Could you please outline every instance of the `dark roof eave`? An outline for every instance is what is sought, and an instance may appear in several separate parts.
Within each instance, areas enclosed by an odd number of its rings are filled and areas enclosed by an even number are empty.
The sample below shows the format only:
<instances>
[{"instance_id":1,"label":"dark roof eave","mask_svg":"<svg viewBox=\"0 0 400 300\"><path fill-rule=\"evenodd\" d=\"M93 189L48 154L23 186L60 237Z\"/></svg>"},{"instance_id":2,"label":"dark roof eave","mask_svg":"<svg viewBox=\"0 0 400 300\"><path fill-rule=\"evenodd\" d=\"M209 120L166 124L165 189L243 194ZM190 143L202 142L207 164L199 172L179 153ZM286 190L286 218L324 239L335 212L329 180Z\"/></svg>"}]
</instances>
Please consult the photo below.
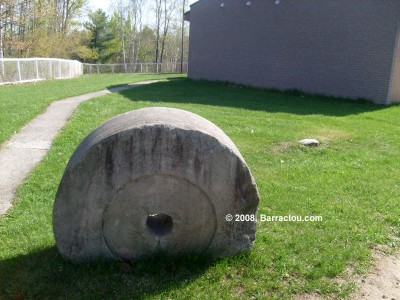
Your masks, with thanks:
<instances>
[{"instance_id":1,"label":"dark roof eave","mask_svg":"<svg viewBox=\"0 0 400 300\"><path fill-rule=\"evenodd\" d=\"M190 22L190 10L188 11L183 14L183 19L186 21Z\"/></svg>"}]
</instances>

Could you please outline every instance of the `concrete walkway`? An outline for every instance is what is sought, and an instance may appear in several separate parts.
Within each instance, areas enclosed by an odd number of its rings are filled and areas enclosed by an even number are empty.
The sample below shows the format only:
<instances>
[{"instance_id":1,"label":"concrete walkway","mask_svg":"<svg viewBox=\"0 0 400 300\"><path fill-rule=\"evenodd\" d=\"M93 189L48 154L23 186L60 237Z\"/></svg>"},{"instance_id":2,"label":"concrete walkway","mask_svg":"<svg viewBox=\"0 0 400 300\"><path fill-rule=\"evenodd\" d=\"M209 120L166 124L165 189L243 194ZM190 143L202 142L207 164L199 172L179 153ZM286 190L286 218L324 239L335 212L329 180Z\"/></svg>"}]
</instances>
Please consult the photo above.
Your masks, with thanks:
<instances>
[{"instance_id":1,"label":"concrete walkway","mask_svg":"<svg viewBox=\"0 0 400 300\"><path fill-rule=\"evenodd\" d=\"M108 94L125 90L142 85L158 82L157 80L129 84L122 86L69 98L53 102L44 113L38 116L25 126L7 142L1 145L0 152L0 214L4 213L10 208L15 197L15 192L17 188L35 166L41 161L48 151L53 140L66 123L74 111L81 102Z\"/></svg>"}]
</instances>

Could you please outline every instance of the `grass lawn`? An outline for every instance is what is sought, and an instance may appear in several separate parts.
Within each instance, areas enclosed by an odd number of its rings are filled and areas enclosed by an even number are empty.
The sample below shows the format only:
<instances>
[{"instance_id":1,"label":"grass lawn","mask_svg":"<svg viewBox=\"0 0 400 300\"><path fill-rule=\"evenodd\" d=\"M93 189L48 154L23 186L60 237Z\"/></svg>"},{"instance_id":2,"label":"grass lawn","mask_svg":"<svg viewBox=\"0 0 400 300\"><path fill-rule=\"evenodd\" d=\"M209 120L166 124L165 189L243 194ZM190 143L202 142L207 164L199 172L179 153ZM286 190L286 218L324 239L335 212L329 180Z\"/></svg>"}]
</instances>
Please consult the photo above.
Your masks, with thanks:
<instances>
[{"instance_id":1,"label":"grass lawn","mask_svg":"<svg viewBox=\"0 0 400 300\"><path fill-rule=\"evenodd\" d=\"M374 246L383 244L393 251L399 250L400 224L400 160L399 153L400 106L383 107L368 103L347 101L323 97L267 91L206 82L195 82L185 79L154 84L91 100L82 104L54 143L46 157L19 189L17 202L7 215L0 217L0 299L36 298L43 299L138 299L287 299L298 293L317 293L324 296L347 297L354 286L345 275L346 271L365 272L371 261L371 253ZM218 260L210 260L206 257L187 256L175 261L161 256L133 264L132 270L117 263L97 263L77 266L64 261L56 250L51 226L52 208L56 191L67 161L78 144L89 132L111 117L130 110L150 106L166 106L184 109L205 117L223 129L237 145L247 162L257 182L261 197L259 213L274 216L296 215L300 216L321 215L324 221L311 223L259 222L255 246L250 253ZM298 145L297 141L308 137L320 139L322 145L317 148L306 148Z\"/></svg>"},{"instance_id":2,"label":"grass lawn","mask_svg":"<svg viewBox=\"0 0 400 300\"><path fill-rule=\"evenodd\" d=\"M22 126L44 111L47 106L55 100L59 100L64 98L83 94L108 88L114 86L145 80L156 79L163 79L169 77L181 77L181 75L169 74L164 75L150 74L104 74L102 75L84 75L75 79L43 81L35 83L10 86L0 86L0 144L9 139L12 135L20 130Z\"/></svg>"}]
</instances>

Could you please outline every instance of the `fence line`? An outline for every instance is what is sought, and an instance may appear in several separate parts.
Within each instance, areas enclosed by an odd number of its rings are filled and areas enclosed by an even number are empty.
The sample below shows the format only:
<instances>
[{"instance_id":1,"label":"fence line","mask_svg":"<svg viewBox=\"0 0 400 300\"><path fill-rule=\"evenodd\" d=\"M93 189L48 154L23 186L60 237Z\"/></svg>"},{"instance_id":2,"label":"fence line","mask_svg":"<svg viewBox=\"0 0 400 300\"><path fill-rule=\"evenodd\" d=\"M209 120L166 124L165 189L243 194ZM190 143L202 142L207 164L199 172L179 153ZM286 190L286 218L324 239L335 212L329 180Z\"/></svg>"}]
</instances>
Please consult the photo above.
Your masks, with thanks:
<instances>
[{"instance_id":1,"label":"fence line","mask_svg":"<svg viewBox=\"0 0 400 300\"><path fill-rule=\"evenodd\" d=\"M91 64L83 63L83 74L98 74L121 73L181 73L181 62L152 63L137 62L137 63L125 63L113 64ZM187 73L188 67L188 63L184 62L182 65L182 73Z\"/></svg>"},{"instance_id":2,"label":"fence line","mask_svg":"<svg viewBox=\"0 0 400 300\"><path fill-rule=\"evenodd\" d=\"M83 74L83 65L79 61L73 60L46 58L5 58L0 60L0 85L5 84L30 82L51 79L63 79L75 77Z\"/></svg>"},{"instance_id":3,"label":"fence line","mask_svg":"<svg viewBox=\"0 0 400 300\"><path fill-rule=\"evenodd\" d=\"M99 74L122 73L182 73L187 73L188 67L188 62L177 62L155 63L149 63L139 62L135 63L103 64L90 64L84 63L74 60L47 58L5 58L0 60L0 85L16 83L32 82L36 81L52 79L63 79L75 77L84 74Z\"/></svg>"}]
</instances>

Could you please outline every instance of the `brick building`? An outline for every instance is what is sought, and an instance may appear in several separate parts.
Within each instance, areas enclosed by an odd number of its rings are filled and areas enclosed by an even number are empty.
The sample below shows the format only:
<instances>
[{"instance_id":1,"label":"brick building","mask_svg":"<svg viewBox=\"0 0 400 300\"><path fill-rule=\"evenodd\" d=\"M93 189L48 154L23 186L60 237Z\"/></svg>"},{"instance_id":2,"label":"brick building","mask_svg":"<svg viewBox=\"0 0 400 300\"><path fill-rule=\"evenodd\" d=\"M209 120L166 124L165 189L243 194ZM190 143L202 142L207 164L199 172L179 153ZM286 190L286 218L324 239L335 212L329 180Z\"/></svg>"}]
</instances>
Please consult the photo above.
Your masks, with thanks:
<instances>
[{"instance_id":1,"label":"brick building","mask_svg":"<svg viewBox=\"0 0 400 300\"><path fill-rule=\"evenodd\" d=\"M368 99L377 103L388 104L400 101L400 41L399 37L400 11L400 0L201 0L191 5L190 11L184 15L190 23L189 78L225 81L265 88L298 89L307 92L355 99L360 98Z\"/></svg>"}]
</instances>

